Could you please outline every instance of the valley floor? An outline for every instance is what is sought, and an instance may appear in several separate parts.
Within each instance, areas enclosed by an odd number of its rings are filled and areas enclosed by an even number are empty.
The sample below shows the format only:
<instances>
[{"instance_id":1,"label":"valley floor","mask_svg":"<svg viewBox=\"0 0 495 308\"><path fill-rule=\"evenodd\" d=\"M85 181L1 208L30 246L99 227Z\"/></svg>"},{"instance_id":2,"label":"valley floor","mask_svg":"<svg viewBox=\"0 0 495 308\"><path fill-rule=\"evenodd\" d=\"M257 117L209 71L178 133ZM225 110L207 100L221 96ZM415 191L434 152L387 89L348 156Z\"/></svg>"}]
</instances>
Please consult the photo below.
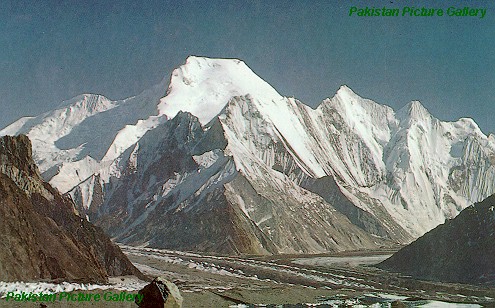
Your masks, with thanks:
<instances>
[{"instance_id":1,"label":"valley floor","mask_svg":"<svg viewBox=\"0 0 495 308\"><path fill-rule=\"evenodd\" d=\"M436 307L458 303L465 307L476 307L493 304L495 300L495 288L420 281L383 271L370 266L379 262L391 255L392 251L368 252L311 256L230 257L226 257L122 246L123 251L140 270L152 276L162 275L175 282L181 290L185 300L184 307L242 307L255 305L306 304L327 306L369 305L381 303L386 307L395 301L399 300L412 306Z\"/></svg>"},{"instance_id":2,"label":"valley floor","mask_svg":"<svg viewBox=\"0 0 495 308\"><path fill-rule=\"evenodd\" d=\"M399 300L408 307L478 307L495 305L495 289L477 286L419 281L399 275L385 272L370 266L388 257L392 252L388 251L309 256L225 257L126 246L121 246L122 250L141 271L150 276L163 276L177 284L184 298L184 307L252 307L260 305L298 305L317 307L359 306L390 307L392 303ZM132 302L123 303L101 302L82 303L78 302L70 303L55 301L45 307L138 307ZM135 293L146 283L127 278L113 279L120 285L106 286L107 291L117 293L124 289ZM5 301L5 287L0 282L0 293L4 293L0 303L0 307L41 307L39 303L18 303ZM83 293L105 292L97 286L92 287L85 286Z\"/></svg>"}]
</instances>

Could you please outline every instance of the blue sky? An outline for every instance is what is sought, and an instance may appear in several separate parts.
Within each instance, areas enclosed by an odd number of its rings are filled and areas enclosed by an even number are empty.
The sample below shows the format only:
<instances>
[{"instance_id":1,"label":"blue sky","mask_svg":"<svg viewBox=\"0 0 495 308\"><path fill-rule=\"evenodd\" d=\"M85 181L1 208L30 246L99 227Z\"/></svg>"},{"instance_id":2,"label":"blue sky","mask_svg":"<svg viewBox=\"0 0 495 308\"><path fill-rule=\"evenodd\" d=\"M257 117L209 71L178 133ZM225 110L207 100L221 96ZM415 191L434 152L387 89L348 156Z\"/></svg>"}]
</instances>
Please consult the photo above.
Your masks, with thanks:
<instances>
[{"instance_id":1,"label":"blue sky","mask_svg":"<svg viewBox=\"0 0 495 308\"><path fill-rule=\"evenodd\" d=\"M407 0L277 1L7 1L0 1L0 128L25 115L35 115L59 105L61 101L83 93L100 93L112 99L126 98L152 86L171 73L173 68L183 63L188 55L242 59L259 75L284 95L293 96L312 106L333 95L340 85L346 84L360 95L397 109L412 100L420 100L431 113L442 120L454 120L460 117L472 117L485 133L495 132L495 122L491 119L495 106L495 1L440 0L420 1ZM436 8L461 7L488 8L484 19L473 17L366 17L348 16L350 6L399 8L410 6Z\"/></svg>"}]
</instances>

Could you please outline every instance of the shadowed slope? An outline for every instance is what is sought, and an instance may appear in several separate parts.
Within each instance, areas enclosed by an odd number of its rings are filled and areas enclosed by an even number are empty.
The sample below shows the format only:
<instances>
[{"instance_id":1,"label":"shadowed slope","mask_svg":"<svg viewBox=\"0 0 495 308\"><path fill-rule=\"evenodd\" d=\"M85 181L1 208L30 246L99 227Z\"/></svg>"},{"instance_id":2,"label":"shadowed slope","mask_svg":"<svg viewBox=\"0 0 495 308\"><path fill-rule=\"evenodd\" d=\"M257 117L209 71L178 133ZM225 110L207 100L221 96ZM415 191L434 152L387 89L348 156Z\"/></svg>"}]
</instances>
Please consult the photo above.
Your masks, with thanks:
<instances>
[{"instance_id":1,"label":"shadowed slope","mask_svg":"<svg viewBox=\"0 0 495 308\"><path fill-rule=\"evenodd\" d=\"M378 265L381 268L401 272L417 278L445 281L472 283L495 284L495 194L465 209L455 218L437 227L399 251L391 257Z\"/></svg>"},{"instance_id":2,"label":"shadowed slope","mask_svg":"<svg viewBox=\"0 0 495 308\"><path fill-rule=\"evenodd\" d=\"M131 263L115 244L98 228L75 214L72 200L62 196L48 184L41 180L38 170L31 157L31 143L25 135L14 137L6 136L0 139L0 244L5 248L0 250L0 281L7 281L53 279L68 281L106 282L109 275L135 275L145 278Z\"/></svg>"}]
</instances>

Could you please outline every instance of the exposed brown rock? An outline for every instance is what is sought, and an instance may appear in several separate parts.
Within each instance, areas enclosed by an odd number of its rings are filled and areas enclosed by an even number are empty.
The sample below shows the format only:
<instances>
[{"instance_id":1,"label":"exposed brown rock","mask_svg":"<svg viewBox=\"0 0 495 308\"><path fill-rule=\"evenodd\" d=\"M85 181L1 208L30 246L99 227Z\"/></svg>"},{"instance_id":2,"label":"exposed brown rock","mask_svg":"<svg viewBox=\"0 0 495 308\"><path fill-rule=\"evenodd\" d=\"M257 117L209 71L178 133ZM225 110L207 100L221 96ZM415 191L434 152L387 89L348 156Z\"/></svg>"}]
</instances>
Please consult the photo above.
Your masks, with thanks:
<instances>
[{"instance_id":1,"label":"exposed brown rock","mask_svg":"<svg viewBox=\"0 0 495 308\"><path fill-rule=\"evenodd\" d=\"M0 138L0 244L4 249L0 250L0 281L62 280L67 281L106 282L109 275L135 275L144 278L120 250L100 229L75 214L74 205L70 199L61 195L48 184L42 181L37 168L31 157L31 143L27 137L22 135L15 137L7 136Z\"/></svg>"},{"instance_id":2,"label":"exposed brown rock","mask_svg":"<svg viewBox=\"0 0 495 308\"><path fill-rule=\"evenodd\" d=\"M402 302L398 300L397 300L393 302L392 301L391 306L393 308L405 308L408 306Z\"/></svg>"}]
</instances>

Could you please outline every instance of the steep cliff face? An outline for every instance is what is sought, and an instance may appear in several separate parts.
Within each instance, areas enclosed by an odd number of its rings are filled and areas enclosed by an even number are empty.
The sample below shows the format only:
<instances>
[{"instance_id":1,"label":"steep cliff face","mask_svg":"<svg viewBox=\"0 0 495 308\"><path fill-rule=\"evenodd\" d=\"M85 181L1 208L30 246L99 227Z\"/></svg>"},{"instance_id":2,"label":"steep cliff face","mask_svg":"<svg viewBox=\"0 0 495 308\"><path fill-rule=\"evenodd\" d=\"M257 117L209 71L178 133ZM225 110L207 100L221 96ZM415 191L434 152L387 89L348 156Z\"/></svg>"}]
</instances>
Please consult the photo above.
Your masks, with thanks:
<instances>
[{"instance_id":1,"label":"steep cliff face","mask_svg":"<svg viewBox=\"0 0 495 308\"><path fill-rule=\"evenodd\" d=\"M457 217L442 224L419 238L414 242L400 250L391 257L377 266L382 268L407 274L417 278L453 282L476 283L495 285L495 194L480 202L468 207L461 212Z\"/></svg>"},{"instance_id":2,"label":"steep cliff face","mask_svg":"<svg viewBox=\"0 0 495 308\"><path fill-rule=\"evenodd\" d=\"M5 249L0 250L0 281L37 280L53 280L106 282L108 275L142 275L100 229L75 214L74 205L70 199L61 195L48 184L42 181L37 168L31 156L31 143L25 135L15 137L5 136L0 139L0 244Z\"/></svg>"}]
</instances>

